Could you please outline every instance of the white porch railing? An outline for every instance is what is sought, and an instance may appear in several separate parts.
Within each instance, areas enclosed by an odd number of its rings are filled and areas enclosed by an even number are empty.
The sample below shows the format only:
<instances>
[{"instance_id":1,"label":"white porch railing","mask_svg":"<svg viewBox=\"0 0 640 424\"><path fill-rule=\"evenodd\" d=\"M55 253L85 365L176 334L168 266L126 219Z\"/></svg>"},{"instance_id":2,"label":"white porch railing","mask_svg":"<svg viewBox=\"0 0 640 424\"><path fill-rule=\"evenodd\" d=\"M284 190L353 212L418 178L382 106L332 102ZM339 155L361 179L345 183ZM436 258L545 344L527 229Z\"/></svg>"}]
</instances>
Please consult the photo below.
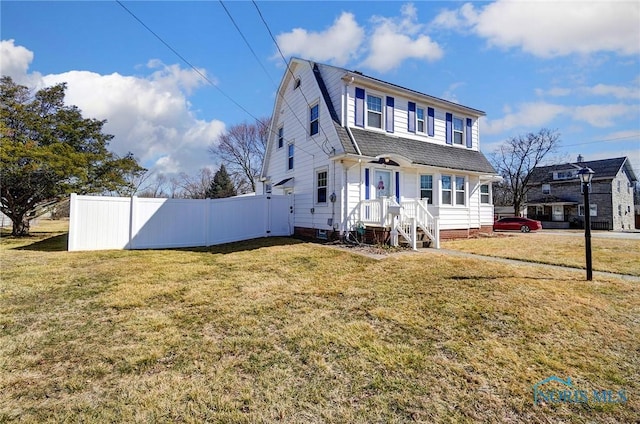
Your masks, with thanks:
<instances>
[{"instance_id":1,"label":"white porch railing","mask_svg":"<svg viewBox=\"0 0 640 424\"><path fill-rule=\"evenodd\" d=\"M394 199L388 198L371 200L362 200L352 212L350 218L363 224L388 228L392 228L392 244L397 245L399 235L406 239L415 250L418 237L418 228L430 239L436 249L440 247L439 236L439 220L428 211L426 200L412 199L402 199L399 205Z\"/></svg>"}]
</instances>

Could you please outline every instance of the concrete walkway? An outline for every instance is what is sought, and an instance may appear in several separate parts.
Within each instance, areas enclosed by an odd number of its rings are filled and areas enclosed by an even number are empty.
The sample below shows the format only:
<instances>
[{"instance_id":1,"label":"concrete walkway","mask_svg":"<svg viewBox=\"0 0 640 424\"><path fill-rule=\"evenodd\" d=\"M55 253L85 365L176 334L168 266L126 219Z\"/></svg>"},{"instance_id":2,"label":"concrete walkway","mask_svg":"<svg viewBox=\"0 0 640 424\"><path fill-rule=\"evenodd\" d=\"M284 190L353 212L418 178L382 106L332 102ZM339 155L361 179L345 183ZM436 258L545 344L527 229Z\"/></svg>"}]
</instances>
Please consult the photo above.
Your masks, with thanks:
<instances>
[{"instance_id":1,"label":"concrete walkway","mask_svg":"<svg viewBox=\"0 0 640 424\"><path fill-rule=\"evenodd\" d=\"M440 254L444 254L461 257L465 257L519 266L527 266L558 270L580 273L586 277L586 270L573 267L532 262L514 259L501 258L497 257L476 254L446 249L421 249L420 252L424 252ZM616 278L631 281L640 282L640 277L636 276L606 272L594 271L593 274L594 277Z\"/></svg>"}]
</instances>

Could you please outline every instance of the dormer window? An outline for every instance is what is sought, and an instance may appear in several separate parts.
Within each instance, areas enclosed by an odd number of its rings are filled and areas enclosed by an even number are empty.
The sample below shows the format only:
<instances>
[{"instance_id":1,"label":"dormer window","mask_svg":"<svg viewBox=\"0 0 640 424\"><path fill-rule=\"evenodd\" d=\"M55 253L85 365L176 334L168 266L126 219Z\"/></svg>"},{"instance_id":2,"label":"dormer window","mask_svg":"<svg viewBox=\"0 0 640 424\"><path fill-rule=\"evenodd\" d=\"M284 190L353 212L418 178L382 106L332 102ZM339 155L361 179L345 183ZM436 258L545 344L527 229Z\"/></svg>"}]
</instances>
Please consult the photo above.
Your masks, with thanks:
<instances>
[{"instance_id":1,"label":"dormer window","mask_svg":"<svg viewBox=\"0 0 640 424\"><path fill-rule=\"evenodd\" d=\"M458 117L453 116L453 140L454 144L461 145L463 144L464 136L464 128L463 119Z\"/></svg>"},{"instance_id":2,"label":"dormer window","mask_svg":"<svg viewBox=\"0 0 640 424\"><path fill-rule=\"evenodd\" d=\"M367 126L377 128L382 128L382 101L381 97L371 95L367 95Z\"/></svg>"},{"instance_id":3,"label":"dormer window","mask_svg":"<svg viewBox=\"0 0 640 424\"><path fill-rule=\"evenodd\" d=\"M419 107L416 110L416 115L417 131L421 133L425 133L425 126L424 109Z\"/></svg>"},{"instance_id":4,"label":"dormer window","mask_svg":"<svg viewBox=\"0 0 640 424\"><path fill-rule=\"evenodd\" d=\"M560 171L554 172L554 180L563 180L570 179L574 178L577 175L575 170L566 170L564 171Z\"/></svg>"}]
</instances>

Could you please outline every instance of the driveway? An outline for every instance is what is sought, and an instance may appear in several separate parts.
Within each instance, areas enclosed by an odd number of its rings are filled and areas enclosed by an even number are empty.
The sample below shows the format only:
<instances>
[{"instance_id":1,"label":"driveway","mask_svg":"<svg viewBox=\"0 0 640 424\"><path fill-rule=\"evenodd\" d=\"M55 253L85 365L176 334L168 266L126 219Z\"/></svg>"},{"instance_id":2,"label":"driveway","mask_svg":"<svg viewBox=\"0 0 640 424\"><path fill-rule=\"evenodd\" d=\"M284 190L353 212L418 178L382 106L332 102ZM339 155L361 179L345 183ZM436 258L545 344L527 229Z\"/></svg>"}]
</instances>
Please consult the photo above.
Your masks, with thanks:
<instances>
[{"instance_id":1,"label":"driveway","mask_svg":"<svg viewBox=\"0 0 640 424\"><path fill-rule=\"evenodd\" d=\"M622 239L640 240L640 230L620 231L597 231L591 230L591 238ZM548 235L569 236L580 237L584 238L584 230L568 230L543 229L536 233Z\"/></svg>"}]
</instances>

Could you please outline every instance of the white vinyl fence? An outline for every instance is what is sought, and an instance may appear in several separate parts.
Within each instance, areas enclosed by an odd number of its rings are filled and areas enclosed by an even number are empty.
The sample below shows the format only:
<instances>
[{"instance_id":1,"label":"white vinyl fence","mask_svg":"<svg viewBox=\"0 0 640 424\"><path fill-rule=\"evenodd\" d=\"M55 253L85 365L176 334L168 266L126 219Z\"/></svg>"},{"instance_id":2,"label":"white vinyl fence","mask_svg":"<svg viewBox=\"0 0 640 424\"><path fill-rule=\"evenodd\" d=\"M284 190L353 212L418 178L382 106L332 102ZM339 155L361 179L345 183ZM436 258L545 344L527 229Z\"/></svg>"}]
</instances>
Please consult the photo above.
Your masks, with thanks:
<instances>
[{"instance_id":1,"label":"white vinyl fence","mask_svg":"<svg viewBox=\"0 0 640 424\"><path fill-rule=\"evenodd\" d=\"M290 223L290 196L251 196L220 199L160 199L150 198L86 196L71 194L68 251L119 249L144 249L207 246L268 236L290 236L294 227Z\"/></svg>"}]
</instances>

